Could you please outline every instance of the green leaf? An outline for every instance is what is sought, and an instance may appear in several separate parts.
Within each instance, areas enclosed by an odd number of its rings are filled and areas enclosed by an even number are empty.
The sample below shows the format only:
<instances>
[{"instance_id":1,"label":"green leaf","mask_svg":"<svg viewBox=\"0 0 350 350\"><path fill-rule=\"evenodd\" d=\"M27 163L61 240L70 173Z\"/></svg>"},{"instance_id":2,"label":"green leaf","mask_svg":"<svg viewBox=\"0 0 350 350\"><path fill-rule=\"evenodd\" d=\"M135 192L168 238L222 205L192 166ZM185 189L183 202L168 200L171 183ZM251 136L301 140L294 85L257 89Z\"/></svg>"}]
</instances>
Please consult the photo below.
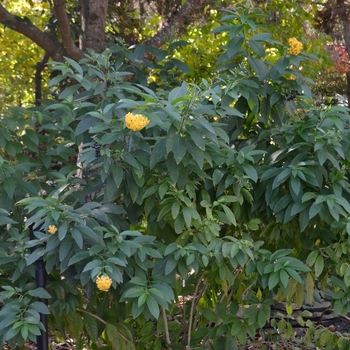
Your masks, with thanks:
<instances>
[{"instance_id":1,"label":"green leaf","mask_svg":"<svg viewBox=\"0 0 350 350\"><path fill-rule=\"evenodd\" d=\"M291 249L282 249L278 250L271 255L270 260L272 263L275 260L279 259L279 258L287 256L291 254L293 250Z\"/></svg>"},{"instance_id":2,"label":"green leaf","mask_svg":"<svg viewBox=\"0 0 350 350\"><path fill-rule=\"evenodd\" d=\"M286 266L285 270L290 276L292 278L296 281L302 284L303 282L302 278L300 276L294 269L287 267Z\"/></svg>"},{"instance_id":3,"label":"green leaf","mask_svg":"<svg viewBox=\"0 0 350 350\"><path fill-rule=\"evenodd\" d=\"M36 248L26 259L27 265L29 266L31 265L39 259L45 254L45 248Z\"/></svg>"},{"instance_id":4,"label":"green leaf","mask_svg":"<svg viewBox=\"0 0 350 350\"><path fill-rule=\"evenodd\" d=\"M42 302L36 301L31 303L30 308L34 309L38 312L42 314L46 314L46 315L50 314L50 311L46 304Z\"/></svg>"},{"instance_id":5,"label":"green leaf","mask_svg":"<svg viewBox=\"0 0 350 350\"><path fill-rule=\"evenodd\" d=\"M179 41L175 41L170 44L169 49L170 50L172 51L173 50L177 49L179 47L190 45L190 43L184 40L177 40Z\"/></svg>"},{"instance_id":6,"label":"green leaf","mask_svg":"<svg viewBox=\"0 0 350 350\"><path fill-rule=\"evenodd\" d=\"M65 237L68 229L68 223L67 221L63 221L65 222L61 223L58 229L58 237L61 242ZM59 217L59 213L58 211L58 216L57 220L54 220L57 222ZM52 213L51 214L52 216Z\"/></svg>"},{"instance_id":7,"label":"green leaf","mask_svg":"<svg viewBox=\"0 0 350 350\"><path fill-rule=\"evenodd\" d=\"M90 257L90 253L87 251L83 251L76 253L69 261L68 266L70 266L85 259Z\"/></svg>"},{"instance_id":8,"label":"green leaf","mask_svg":"<svg viewBox=\"0 0 350 350\"><path fill-rule=\"evenodd\" d=\"M250 65L257 74L259 78L260 81L262 81L266 78L269 73L269 71L268 67L265 62L262 61L256 58L250 57L248 57L248 61ZM261 44L254 42L250 42L251 45L253 45L254 49L259 51L260 56L263 57L265 52L265 50L261 45Z\"/></svg>"},{"instance_id":9,"label":"green leaf","mask_svg":"<svg viewBox=\"0 0 350 350\"><path fill-rule=\"evenodd\" d=\"M78 74L82 76L83 74L83 70L79 63L74 60L70 58L65 56L65 60L69 63L69 65L73 67Z\"/></svg>"},{"instance_id":10,"label":"green leaf","mask_svg":"<svg viewBox=\"0 0 350 350\"><path fill-rule=\"evenodd\" d=\"M83 238L81 233L80 231L76 229L72 229L72 237L79 248L82 249L84 244Z\"/></svg>"},{"instance_id":11,"label":"green leaf","mask_svg":"<svg viewBox=\"0 0 350 350\"><path fill-rule=\"evenodd\" d=\"M204 317L208 320L214 323L215 325L217 322L219 317L212 309L206 308L202 308L201 311Z\"/></svg>"},{"instance_id":12,"label":"green leaf","mask_svg":"<svg viewBox=\"0 0 350 350\"><path fill-rule=\"evenodd\" d=\"M263 328L266 323L267 322L270 315L270 313L263 309L260 309L258 313L257 323L260 328Z\"/></svg>"},{"instance_id":13,"label":"green leaf","mask_svg":"<svg viewBox=\"0 0 350 350\"><path fill-rule=\"evenodd\" d=\"M37 132L31 129L28 129L27 127L25 134L27 135L31 142L37 146L39 143L39 138Z\"/></svg>"},{"instance_id":14,"label":"green leaf","mask_svg":"<svg viewBox=\"0 0 350 350\"><path fill-rule=\"evenodd\" d=\"M16 187L14 179L11 177L6 177L3 182L4 186L4 188L9 198L12 199L15 191L15 187Z\"/></svg>"},{"instance_id":15,"label":"green leaf","mask_svg":"<svg viewBox=\"0 0 350 350\"><path fill-rule=\"evenodd\" d=\"M159 306L156 300L150 295L149 296L148 294L146 303L149 310L152 316L156 319L158 319L159 315Z\"/></svg>"},{"instance_id":16,"label":"green leaf","mask_svg":"<svg viewBox=\"0 0 350 350\"><path fill-rule=\"evenodd\" d=\"M237 335L237 337L239 341L242 346L245 346L247 342L247 333L245 329L242 330L244 331L239 332Z\"/></svg>"},{"instance_id":17,"label":"green leaf","mask_svg":"<svg viewBox=\"0 0 350 350\"><path fill-rule=\"evenodd\" d=\"M174 65L174 66L180 70L185 73L188 73L190 71L190 67L188 65L181 61L177 59L173 59L175 58L171 59L171 61Z\"/></svg>"},{"instance_id":18,"label":"green leaf","mask_svg":"<svg viewBox=\"0 0 350 350\"><path fill-rule=\"evenodd\" d=\"M273 207L274 212L277 213L284 209L293 201L291 196L289 194L285 194L287 195L282 196Z\"/></svg>"},{"instance_id":19,"label":"green leaf","mask_svg":"<svg viewBox=\"0 0 350 350\"><path fill-rule=\"evenodd\" d=\"M264 57L265 53L265 50L263 46L258 42L254 40L250 39L248 42L249 47L257 54L261 57Z\"/></svg>"},{"instance_id":20,"label":"green leaf","mask_svg":"<svg viewBox=\"0 0 350 350\"><path fill-rule=\"evenodd\" d=\"M93 317L88 314L84 313L82 313L83 318L84 322L84 326L87 333L90 338L93 342L96 342L98 338L99 333L98 328L98 326L96 318Z\"/></svg>"},{"instance_id":21,"label":"green leaf","mask_svg":"<svg viewBox=\"0 0 350 350\"><path fill-rule=\"evenodd\" d=\"M89 227L84 225L78 224L80 225L76 225L76 229L77 229L84 235L85 235L94 241L94 242L103 246L105 246L105 243L101 234L97 232L96 232Z\"/></svg>"},{"instance_id":22,"label":"green leaf","mask_svg":"<svg viewBox=\"0 0 350 350\"><path fill-rule=\"evenodd\" d=\"M273 182L272 189L275 189L285 182L290 175L291 173L291 169L288 168L281 171L276 177Z\"/></svg>"},{"instance_id":23,"label":"green leaf","mask_svg":"<svg viewBox=\"0 0 350 350\"><path fill-rule=\"evenodd\" d=\"M349 346L349 341L346 337L340 336L338 339L338 346L339 350L347 350Z\"/></svg>"},{"instance_id":24,"label":"green leaf","mask_svg":"<svg viewBox=\"0 0 350 350\"><path fill-rule=\"evenodd\" d=\"M191 208L185 207L184 207L182 211L182 214L185 221L186 226L189 228L191 227L192 219L192 213Z\"/></svg>"},{"instance_id":25,"label":"green leaf","mask_svg":"<svg viewBox=\"0 0 350 350\"><path fill-rule=\"evenodd\" d=\"M268 286L269 290L271 290L278 284L280 279L279 278L279 273L278 271L276 272L272 272L274 273L270 274L268 281Z\"/></svg>"},{"instance_id":26,"label":"green leaf","mask_svg":"<svg viewBox=\"0 0 350 350\"><path fill-rule=\"evenodd\" d=\"M318 160L321 166L325 163L328 158L328 152L326 147L321 147L321 148L317 150L317 154Z\"/></svg>"},{"instance_id":27,"label":"green leaf","mask_svg":"<svg viewBox=\"0 0 350 350\"><path fill-rule=\"evenodd\" d=\"M316 260L315 263L314 269L315 273L315 277L319 277L322 273L324 269L324 260L322 255L319 255Z\"/></svg>"},{"instance_id":28,"label":"green leaf","mask_svg":"<svg viewBox=\"0 0 350 350\"><path fill-rule=\"evenodd\" d=\"M301 192L301 183L299 178L297 177L293 177L293 175L290 179L290 185L292 190L297 197Z\"/></svg>"},{"instance_id":29,"label":"green leaf","mask_svg":"<svg viewBox=\"0 0 350 350\"><path fill-rule=\"evenodd\" d=\"M83 270L83 272L85 272L95 269L97 267L101 267L102 270L103 262L101 260L97 259L90 261L85 267Z\"/></svg>"},{"instance_id":30,"label":"green leaf","mask_svg":"<svg viewBox=\"0 0 350 350\"><path fill-rule=\"evenodd\" d=\"M308 256L306 260L306 264L311 267L312 266L313 266L319 254L319 251L312 251Z\"/></svg>"},{"instance_id":31,"label":"green leaf","mask_svg":"<svg viewBox=\"0 0 350 350\"><path fill-rule=\"evenodd\" d=\"M46 291L47 290L41 287L38 287L38 288L31 290L28 291L27 294L31 295L31 296L40 298L47 299L51 298L51 295Z\"/></svg>"},{"instance_id":32,"label":"green leaf","mask_svg":"<svg viewBox=\"0 0 350 350\"><path fill-rule=\"evenodd\" d=\"M213 181L213 185L215 186L220 182L224 175L224 174L221 170L217 169L215 169L213 173L213 177L212 175Z\"/></svg>"},{"instance_id":33,"label":"green leaf","mask_svg":"<svg viewBox=\"0 0 350 350\"><path fill-rule=\"evenodd\" d=\"M188 132L196 146L200 149L204 151L205 149L205 140L202 134L198 130L193 127L187 127L186 131Z\"/></svg>"},{"instance_id":34,"label":"green leaf","mask_svg":"<svg viewBox=\"0 0 350 350\"><path fill-rule=\"evenodd\" d=\"M117 327L109 323L107 323L106 328L106 333L109 341L111 345L113 350L117 350L121 349L121 337L120 335Z\"/></svg>"},{"instance_id":35,"label":"green leaf","mask_svg":"<svg viewBox=\"0 0 350 350\"><path fill-rule=\"evenodd\" d=\"M243 169L246 174L252 181L257 182L258 178L258 175L256 170L252 165L245 163L242 164Z\"/></svg>"},{"instance_id":36,"label":"green leaf","mask_svg":"<svg viewBox=\"0 0 350 350\"><path fill-rule=\"evenodd\" d=\"M97 119L93 117L88 115L84 115L81 119L76 128L74 136L77 136L88 130L97 123Z\"/></svg>"},{"instance_id":37,"label":"green leaf","mask_svg":"<svg viewBox=\"0 0 350 350\"><path fill-rule=\"evenodd\" d=\"M114 132L115 133L107 133L102 136L100 141L102 145L105 145L110 144L117 140L119 137L118 133Z\"/></svg>"},{"instance_id":38,"label":"green leaf","mask_svg":"<svg viewBox=\"0 0 350 350\"><path fill-rule=\"evenodd\" d=\"M241 320L238 319L234 321L231 327L231 331L230 332L231 336L234 336L241 332L242 328L242 324Z\"/></svg>"},{"instance_id":39,"label":"green leaf","mask_svg":"<svg viewBox=\"0 0 350 350\"><path fill-rule=\"evenodd\" d=\"M238 54L242 52L241 47L243 43L245 38L242 36L236 36L227 43L226 46L227 53L228 59L230 59L234 57Z\"/></svg>"},{"instance_id":40,"label":"green leaf","mask_svg":"<svg viewBox=\"0 0 350 350\"><path fill-rule=\"evenodd\" d=\"M70 236L66 236L61 242L59 248L59 260L62 262L68 255L71 251L72 250L73 242L72 238Z\"/></svg>"},{"instance_id":41,"label":"green leaf","mask_svg":"<svg viewBox=\"0 0 350 350\"><path fill-rule=\"evenodd\" d=\"M174 202L174 204L172 206L172 218L175 219L176 219L180 211L180 204L178 202Z\"/></svg>"},{"instance_id":42,"label":"green leaf","mask_svg":"<svg viewBox=\"0 0 350 350\"><path fill-rule=\"evenodd\" d=\"M126 266L126 262L116 257L111 257L106 260L106 261L116 265L125 267Z\"/></svg>"},{"instance_id":43,"label":"green leaf","mask_svg":"<svg viewBox=\"0 0 350 350\"><path fill-rule=\"evenodd\" d=\"M142 286L134 286L125 290L123 294L121 299L122 301L137 298L141 295L145 293L145 288Z\"/></svg>"},{"instance_id":44,"label":"green leaf","mask_svg":"<svg viewBox=\"0 0 350 350\"><path fill-rule=\"evenodd\" d=\"M61 100L63 100L67 98L68 97L72 96L81 86L80 84L76 84L68 87L61 92L58 97Z\"/></svg>"},{"instance_id":45,"label":"green leaf","mask_svg":"<svg viewBox=\"0 0 350 350\"><path fill-rule=\"evenodd\" d=\"M166 142L166 149L168 153L172 152L177 165L178 164L179 164L185 155L186 153L186 140L182 137L180 133L177 132L175 128L174 127L171 133L169 128L168 136Z\"/></svg>"},{"instance_id":46,"label":"green leaf","mask_svg":"<svg viewBox=\"0 0 350 350\"><path fill-rule=\"evenodd\" d=\"M165 158L167 153L166 144L166 139L164 138L160 138L155 144L152 150L150 157L150 169L153 169L155 165L159 163L161 160Z\"/></svg>"},{"instance_id":47,"label":"green leaf","mask_svg":"<svg viewBox=\"0 0 350 350\"><path fill-rule=\"evenodd\" d=\"M113 179L115 184L116 188L119 188L122 183L124 177L124 173L123 168L121 164L117 162L113 162L111 167Z\"/></svg>"},{"instance_id":48,"label":"green leaf","mask_svg":"<svg viewBox=\"0 0 350 350\"><path fill-rule=\"evenodd\" d=\"M5 342L13 338L20 332L21 328L19 327L15 328L11 327L5 334L3 338L4 343Z\"/></svg>"},{"instance_id":49,"label":"green leaf","mask_svg":"<svg viewBox=\"0 0 350 350\"><path fill-rule=\"evenodd\" d=\"M229 221L229 222L227 223L232 224L236 226L237 224L235 216L232 211L229 207L223 204L221 204L222 209L223 208L226 215Z\"/></svg>"}]
</instances>

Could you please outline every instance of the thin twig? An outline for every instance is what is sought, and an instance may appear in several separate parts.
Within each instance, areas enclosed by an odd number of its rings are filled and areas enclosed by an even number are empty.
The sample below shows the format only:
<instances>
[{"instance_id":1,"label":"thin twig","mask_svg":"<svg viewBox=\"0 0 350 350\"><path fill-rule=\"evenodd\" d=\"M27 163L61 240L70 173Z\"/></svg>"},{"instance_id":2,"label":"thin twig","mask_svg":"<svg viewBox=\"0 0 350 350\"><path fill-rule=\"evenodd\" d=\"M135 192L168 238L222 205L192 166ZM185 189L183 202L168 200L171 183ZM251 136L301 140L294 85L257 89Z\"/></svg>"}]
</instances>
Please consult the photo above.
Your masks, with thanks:
<instances>
[{"instance_id":1,"label":"thin twig","mask_svg":"<svg viewBox=\"0 0 350 350\"><path fill-rule=\"evenodd\" d=\"M189 317L188 334L188 342L187 340L188 345L188 349L190 350L191 348L190 344L191 336L192 320L195 306L195 302L197 298L197 296L198 290L204 276L204 273L206 272L203 271L197 283L191 305L190 313Z\"/></svg>"},{"instance_id":2,"label":"thin twig","mask_svg":"<svg viewBox=\"0 0 350 350\"><path fill-rule=\"evenodd\" d=\"M76 310L87 314L91 316L99 321L104 324L107 325L107 322L103 320L103 319L98 316L83 309L77 308Z\"/></svg>"},{"instance_id":3,"label":"thin twig","mask_svg":"<svg viewBox=\"0 0 350 350\"><path fill-rule=\"evenodd\" d=\"M197 299L198 300L203 296L207 289L209 285L209 283L206 283L204 287L199 293ZM195 321L193 323L193 328L197 328L196 327L198 323L200 313L198 311L195 318Z\"/></svg>"},{"instance_id":4,"label":"thin twig","mask_svg":"<svg viewBox=\"0 0 350 350\"><path fill-rule=\"evenodd\" d=\"M168 322L166 315L166 311L165 311L164 307L161 307L162 316L164 321L164 329L166 341L166 342L169 346L171 343L170 337L169 333Z\"/></svg>"},{"instance_id":5,"label":"thin twig","mask_svg":"<svg viewBox=\"0 0 350 350\"><path fill-rule=\"evenodd\" d=\"M98 316L94 314L83 309L77 308L76 310L87 314L91 316L96 319L102 323L107 326L108 324L107 322ZM125 342L127 342L130 340L127 338L118 330L118 333Z\"/></svg>"}]
</instances>

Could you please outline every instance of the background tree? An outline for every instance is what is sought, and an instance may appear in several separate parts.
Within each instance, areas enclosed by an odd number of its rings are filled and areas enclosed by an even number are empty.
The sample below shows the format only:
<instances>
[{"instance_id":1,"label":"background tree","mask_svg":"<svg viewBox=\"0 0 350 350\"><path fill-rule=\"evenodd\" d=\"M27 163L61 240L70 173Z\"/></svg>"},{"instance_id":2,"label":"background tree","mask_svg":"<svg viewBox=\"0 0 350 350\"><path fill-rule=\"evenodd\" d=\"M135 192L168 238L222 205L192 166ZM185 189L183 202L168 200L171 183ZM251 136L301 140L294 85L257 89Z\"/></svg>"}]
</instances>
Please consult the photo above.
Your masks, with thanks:
<instances>
[{"instance_id":1,"label":"background tree","mask_svg":"<svg viewBox=\"0 0 350 350\"><path fill-rule=\"evenodd\" d=\"M189 22L197 20L206 15L203 9L213 5L214 1L193 0L187 1L182 4L174 2L170 4L166 1L160 2L145 1L113 4L109 4L107 0L97 2L91 1L71 2L61 1L35 3L34 8L24 0L15 6L9 1L2 2L0 6L0 21L5 27L3 44L13 36L11 30L21 34L37 45L36 51L44 50L42 54L31 55L31 60L37 60L37 77L41 73L47 60L63 61L66 56L78 61L83 57L86 50L90 49L96 52L104 51L108 40L114 41L116 37L124 41L129 45L148 40L148 44L157 48L169 39L174 37L185 31ZM153 37L142 37L143 28L149 19L156 16L160 17L159 27L151 33ZM7 56L11 58L17 51L13 51ZM34 79L34 72L33 77L29 77L27 85ZM39 86L37 86L37 97L40 97ZM21 41L17 40L17 45L21 49Z\"/></svg>"},{"instance_id":2,"label":"background tree","mask_svg":"<svg viewBox=\"0 0 350 350\"><path fill-rule=\"evenodd\" d=\"M310 0L299 7L294 1L280 2L269 1L265 2L225 1L201 1L173 2L131 1L113 4L109 2L106 14L98 12L94 20L89 22L89 13L94 13L89 2L35 2L35 6L23 0L18 2L3 1L1 5L0 19L4 25L2 37L5 56L10 60L9 66L16 65L15 72L21 71L21 78L14 81L19 88L16 93L6 93L6 100L11 105L19 104L12 102L20 90L23 102L40 99L41 95L40 75L48 59L62 60L62 55L78 60L86 49L102 50L109 44L123 41L126 46L144 42L151 47L158 47L170 39L168 45L174 40L181 38L189 41L190 45L175 47L171 53L174 57L188 64L194 70L188 71L191 79L196 78L194 71L210 71L210 64L216 61L222 44L211 37L210 32L218 23L218 10L225 7L246 6L247 12L256 6L264 13L270 14L266 21L271 24L269 29L277 40L287 43L289 37L297 37L309 46L308 50L319 57L316 70L314 64L304 68L314 72L312 77L327 86L321 91L315 91L321 95L328 94L332 87L328 80L334 81L335 74L329 79L317 77L317 73L330 67L330 60L325 49L326 43L324 38L315 33L310 24L319 5ZM47 71L42 85L44 96L49 92L45 89L47 82ZM4 81L3 86L12 86L15 77ZM27 36L32 44L27 41L24 48L21 43ZM21 61L37 68L36 73ZM3 66L4 75L9 76L7 66ZM11 39L17 45L11 45L7 39ZM28 46L33 48L31 52L26 51ZM104 9L106 3L100 3ZM310 36L314 45L310 45ZM272 55L277 53L273 48ZM24 71L27 76L22 76Z\"/></svg>"},{"instance_id":3,"label":"background tree","mask_svg":"<svg viewBox=\"0 0 350 350\"><path fill-rule=\"evenodd\" d=\"M346 93L349 107L350 105L350 62L349 58L350 52L350 27L349 2L341 0L339 1L327 1L322 8L318 10L316 19L317 27L319 28L332 37L334 44L331 48L333 59L335 62L336 68L339 73L346 75Z\"/></svg>"}]
</instances>

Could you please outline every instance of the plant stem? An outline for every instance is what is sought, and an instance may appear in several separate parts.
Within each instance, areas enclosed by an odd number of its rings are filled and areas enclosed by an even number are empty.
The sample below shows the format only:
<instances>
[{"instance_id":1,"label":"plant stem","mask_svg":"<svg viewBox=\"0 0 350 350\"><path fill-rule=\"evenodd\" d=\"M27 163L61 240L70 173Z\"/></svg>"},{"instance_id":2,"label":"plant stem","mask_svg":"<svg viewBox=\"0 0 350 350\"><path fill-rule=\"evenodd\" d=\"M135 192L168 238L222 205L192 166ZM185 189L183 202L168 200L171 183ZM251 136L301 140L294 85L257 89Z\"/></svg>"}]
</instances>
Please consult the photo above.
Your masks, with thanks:
<instances>
[{"instance_id":1,"label":"plant stem","mask_svg":"<svg viewBox=\"0 0 350 350\"><path fill-rule=\"evenodd\" d=\"M192 349L191 348L190 344L191 336L192 320L195 307L195 302L197 298L198 290L204 276L204 271L203 271L196 285L196 286L193 298L191 305L190 313L189 317L188 334L188 341L187 339L188 350Z\"/></svg>"},{"instance_id":2,"label":"plant stem","mask_svg":"<svg viewBox=\"0 0 350 350\"><path fill-rule=\"evenodd\" d=\"M164 322L164 329L166 341L166 342L169 346L171 343L169 332L168 323L168 321L166 316L166 312L164 308L162 306L161 309L162 315Z\"/></svg>"},{"instance_id":3,"label":"plant stem","mask_svg":"<svg viewBox=\"0 0 350 350\"><path fill-rule=\"evenodd\" d=\"M106 325L107 325L107 322L103 320L103 319L98 316L83 309L78 308L75 310L82 312L83 312L93 317L102 323Z\"/></svg>"}]
</instances>

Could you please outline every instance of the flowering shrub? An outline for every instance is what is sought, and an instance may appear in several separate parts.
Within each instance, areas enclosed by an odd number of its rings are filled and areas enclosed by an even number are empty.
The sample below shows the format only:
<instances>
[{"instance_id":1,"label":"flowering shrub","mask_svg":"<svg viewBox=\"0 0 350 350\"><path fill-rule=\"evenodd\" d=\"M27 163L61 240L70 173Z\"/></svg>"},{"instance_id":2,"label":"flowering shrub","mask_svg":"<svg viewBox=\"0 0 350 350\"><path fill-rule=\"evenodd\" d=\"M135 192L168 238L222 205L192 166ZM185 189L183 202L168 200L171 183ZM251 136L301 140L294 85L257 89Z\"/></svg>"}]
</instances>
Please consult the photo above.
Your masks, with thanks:
<instances>
[{"instance_id":1,"label":"flowering shrub","mask_svg":"<svg viewBox=\"0 0 350 350\"><path fill-rule=\"evenodd\" d=\"M266 63L265 52L268 47L285 47L272 39L269 33L255 33L256 25L245 16L230 11L213 34L224 33L229 39L210 81L203 79L198 85L181 80L166 89L156 85L146 85L149 66L166 80L168 67L139 60L143 47L128 51L116 46L101 54L91 54L78 63L68 58L66 63L51 62L56 73L54 82L66 79L77 82L62 91L57 101L43 101L43 106L29 110L15 109L13 118L0 119L1 140L0 173L0 250L1 286L0 335L2 343L8 342L14 348L28 339L33 339L44 327L39 314L49 314L49 329L75 338L77 350L117 349L158 350L165 348L219 349L245 347L268 325L277 330L271 343L282 333L284 338L293 338L293 329L289 322L295 305L300 307L303 302L313 303L325 286L336 313L346 313L349 308L350 272L345 259L350 252L348 218L350 214L347 160L350 156L348 111L340 108L319 111L307 106L311 95L306 79L300 74L299 65L310 56L291 54ZM304 342L321 348L325 339L304 315L297 322L311 329ZM47 272L47 288L34 286L37 263L44 264ZM271 307L277 300L285 302L286 308L281 320L271 318ZM321 329L336 344L348 344L348 335L332 335L328 329ZM126 75L132 75L135 81L122 79ZM25 121L21 113L29 115Z\"/></svg>"}]
</instances>

